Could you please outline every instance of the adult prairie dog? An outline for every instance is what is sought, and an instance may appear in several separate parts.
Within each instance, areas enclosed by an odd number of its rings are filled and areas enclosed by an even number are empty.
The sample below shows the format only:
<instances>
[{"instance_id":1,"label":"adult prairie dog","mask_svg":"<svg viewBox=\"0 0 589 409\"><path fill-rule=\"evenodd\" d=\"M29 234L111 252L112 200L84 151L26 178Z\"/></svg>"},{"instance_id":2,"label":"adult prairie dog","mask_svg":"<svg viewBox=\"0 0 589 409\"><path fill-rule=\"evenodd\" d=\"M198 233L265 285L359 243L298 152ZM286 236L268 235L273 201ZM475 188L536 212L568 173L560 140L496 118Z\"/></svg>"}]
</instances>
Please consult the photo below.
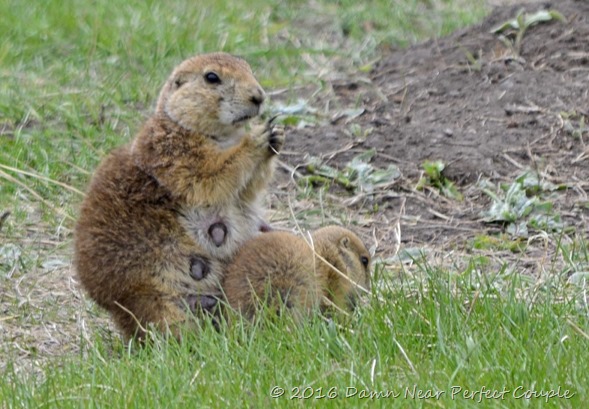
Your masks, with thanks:
<instances>
[{"instance_id":1,"label":"adult prairie dog","mask_svg":"<svg viewBox=\"0 0 589 409\"><path fill-rule=\"evenodd\" d=\"M240 244L266 228L257 202L271 177L272 161L284 142L284 131L269 124L248 127L248 121L259 115L265 95L245 60L223 53L198 55L181 63L169 77L160 93L155 111L132 142L115 150L105 158L94 174L81 208L75 232L75 250L74 263L81 283L91 298L108 311L126 336L142 336L144 328L151 324L164 332L187 319L187 310L211 309L219 292L223 265L233 254Z\"/></svg>"},{"instance_id":2,"label":"adult prairie dog","mask_svg":"<svg viewBox=\"0 0 589 409\"><path fill-rule=\"evenodd\" d=\"M333 303L340 309L349 310L355 308L359 292L370 289L370 254L359 238L349 230L336 226L327 226L312 233L310 244L303 238L287 232L270 232L250 240L242 247L226 270L223 287L228 304L239 311L248 319L252 319L260 307L279 311L284 306L299 316L308 315L318 308L324 308Z\"/></svg>"},{"instance_id":3,"label":"adult prairie dog","mask_svg":"<svg viewBox=\"0 0 589 409\"><path fill-rule=\"evenodd\" d=\"M272 178L274 158L284 143L283 128L266 124L254 126L248 134L246 130L248 121L259 114L265 94L248 65L243 59L222 53L216 53L198 56L185 61L176 68L163 87L158 100L155 118L133 142L131 152L139 166L157 179L159 184L168 189L179 206L183 225L207 252L216 258L229 260L241 244L261 230L268 230L268 225L264 222L260 202L265 188Z\"/></svg>"}]
</instances>

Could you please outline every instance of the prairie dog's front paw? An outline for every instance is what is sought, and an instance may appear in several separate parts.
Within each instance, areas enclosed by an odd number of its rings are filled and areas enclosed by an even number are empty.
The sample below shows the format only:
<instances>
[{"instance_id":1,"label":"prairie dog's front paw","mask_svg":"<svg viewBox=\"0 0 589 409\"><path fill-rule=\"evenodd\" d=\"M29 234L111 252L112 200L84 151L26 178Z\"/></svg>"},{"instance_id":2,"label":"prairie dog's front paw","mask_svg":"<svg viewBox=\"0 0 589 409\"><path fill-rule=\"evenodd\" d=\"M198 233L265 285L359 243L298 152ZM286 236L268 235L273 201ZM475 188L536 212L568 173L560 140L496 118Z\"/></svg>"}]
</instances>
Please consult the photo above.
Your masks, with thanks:
<instances>
[{"instance_id":1,"label":"prairie dog's front paw","mask_svg":"<svg viewBox=\"0 0 589 409\"><path fill-rule=\"evenodd\" d=\"M285 142L285 138L284 127L280 125L276 125L269 122L264 125L262 125L253 130L252 137L257 146L261 149L265 151L270 155L274 155L278 154Z\"/></svg>"},{"instance_id":2,"label":"prairie dog's front paw","mask_svg":"<svg viewBox=\"0 0 589 409\"><path fill-rule=\"evenodd\" d=\"M269 123L267 128L270 128L269 147L273 154L278 154L282 148L284 144L285 140L285 133L283 125L273 125Z\"/></svg>"}]
</instances>

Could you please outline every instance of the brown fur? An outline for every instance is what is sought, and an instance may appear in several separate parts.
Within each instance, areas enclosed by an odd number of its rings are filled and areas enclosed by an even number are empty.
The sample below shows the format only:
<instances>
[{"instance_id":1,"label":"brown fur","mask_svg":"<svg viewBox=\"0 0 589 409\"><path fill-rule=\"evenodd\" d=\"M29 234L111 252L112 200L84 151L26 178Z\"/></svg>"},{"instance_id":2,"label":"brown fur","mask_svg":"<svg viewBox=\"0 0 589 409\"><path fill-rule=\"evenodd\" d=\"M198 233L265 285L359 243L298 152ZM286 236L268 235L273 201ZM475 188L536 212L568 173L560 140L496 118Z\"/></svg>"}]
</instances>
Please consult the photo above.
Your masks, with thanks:
<instances>
[{"instance_id":1,"label":"brown fur","mask_svg":"<svg viewBox=\"0 0 589 409\"><path fill-rule=\"evenodd\" d=\"M312 243L308 243L302 238L286 232L270 232L250 240L240 249L232 262L227 268L223 284L223 289L229 305L238 310L250 320L262 304L269 306L271 310L279 310L284 305L298 316L309 315L314 309L327 307L324 297L341 309L354 309L359 292L357 287L370 288L370 254L357 236L349 230L335 226L327 226L312 233ZM313 248L318 255L322 257L325 261L314 255ZM349 278L343 277L336 269Z\"/></svg>"},{"instance_id":2,"label":"brown fur","mask_svg":"<svg viewBox=\"0 0 589 409\"><path fill-rule=\"evenodd\" d=\"M174 70L161 91L155 111L131 144L118 148L103 161L95 173L82 206L75 232L75 265L82 285L96 302L109 311L126 336L136 335L142 325L153 324L162 332L186 319L186 308L194 309L199 297L218 294L223 265L243 242L255 235L265 226L257 202L271 175L273 158L285 140L282 131L265 124L246 131L247 120L259 114L264 93L244 60L222 53L197 56L185 61ZM226 229L222 243L215 243L208 229L219 221ZM206 80L209 73L215 73L220 82ZM200 268L194 268L194 260L200 260Z\"/></svg>"}]
</instances>

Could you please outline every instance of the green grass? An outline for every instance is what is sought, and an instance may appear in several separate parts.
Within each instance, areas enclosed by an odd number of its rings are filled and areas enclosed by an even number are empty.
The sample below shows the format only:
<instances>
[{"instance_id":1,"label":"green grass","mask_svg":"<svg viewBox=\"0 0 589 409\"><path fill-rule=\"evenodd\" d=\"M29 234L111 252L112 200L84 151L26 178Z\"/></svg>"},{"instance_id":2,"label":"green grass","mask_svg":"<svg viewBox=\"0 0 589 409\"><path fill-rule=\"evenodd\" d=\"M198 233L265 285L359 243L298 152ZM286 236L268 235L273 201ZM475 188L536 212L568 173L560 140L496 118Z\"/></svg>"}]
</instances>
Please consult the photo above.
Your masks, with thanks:
<instances>
[{"instance_id":1,"label":"green grass","mask_svg":"<svg viewBox=\"0 0 589 409\"><path fill-rule=\"evenodd\" d=\"M368 305L350 319L337 325L317 319L296 327L288 320L254 326L239 323L218 332L206 324L200 334L188 334L185 343L155 341L152 347L129 352L119 344L96 337L93 345L85 345L80 356L60 357L46 367L41 378L6 376L0 382L0 397L8 407L186 407L192 405L199 407L307 407L312 401L327 407L478 407L518 407L580 407L587 397L589 364L585 358L589 339L574 329L588 324L578 309L579 294L561 283L558 276L540 286L504 269L495 274L481 275L475 261L465 271L451 273L422 264L418 272L399 281L381 269L377 272L379 285ZM388 392L399 394L387 398L361 398L362 393ZM522 398L527 391L557 393L562 396ZM271 392L277 387L284 389L284 395L273 399ZM495 396L480 394L485 391L497 391Z\"/></svg>"},{"instance_id":2,"label":"green grass","mask_svg":"<svg viewBox=\"0 0 589 409\"><path fill-rule=\"evenodd\" d=\"M566 284L566 273L583 271L588 262L585 251L561 245L557 257L566 260L569 269L552 271L551 279L530 280L518 274L517 265L494 269L483 259L466 260L464 268L421 265L406 272L378 268L374 293L369 305L348 321L330 325L319 318L298 328L288 321L253 327L238 325L217 332L209 325L180 345L159 341L152 347L129 352L109 330L80 326L77 308L88 309L91 322L105 317L103 313L66 291L66 274L51 276L50 262L68 263L75 211L89 176L106 152L131 138L152 107L160 86L174 65L186 57L203 51L222 50L245 56L267 90L289 88L288 98L297 99L296 85L325 86L318 67L327 62L351 72L372 62L383 48L403 46L420 39L444 34L481 18L485 10L481 1L454 0L358 1L249 0L224 4L214 1L178 2L82 0L34 2L6 0L0 2L0 177L0 213L12 211L0 233L0 341L0 407L227 407L306 406L311 404L333 407L579 407L588 397L587 312L581 288ZM571 390L572 399L523 399L512 396L518 386L525 390ZM47 354L40 340L51 323L65 334L55 354ZM401 396L377 399L344 398L348 387L368 391L393 391ZM508 390L503 399L464 399L464 390ZM414 387L426 393L444 392L439 400L410 398ZM289 399L298 390L300 396L337 393L336 399ZM285 388L284 396L272 399L270 392L274 386ZM464 388L451 399L452 386Z\"/></svg>"}]
</instances>

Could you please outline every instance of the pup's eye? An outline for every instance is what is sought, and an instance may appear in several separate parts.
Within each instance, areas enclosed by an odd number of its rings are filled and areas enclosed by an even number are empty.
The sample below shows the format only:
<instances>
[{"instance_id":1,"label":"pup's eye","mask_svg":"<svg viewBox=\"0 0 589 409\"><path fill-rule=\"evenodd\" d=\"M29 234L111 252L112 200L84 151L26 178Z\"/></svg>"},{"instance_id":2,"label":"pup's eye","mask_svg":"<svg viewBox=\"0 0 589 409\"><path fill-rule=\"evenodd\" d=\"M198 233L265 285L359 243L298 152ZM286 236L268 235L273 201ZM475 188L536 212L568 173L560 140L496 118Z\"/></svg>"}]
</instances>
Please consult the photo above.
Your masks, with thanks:
<instances>
[{"instance_id":1,"label":"pup's eye","mask_svg":"<svg viewBox=\"0 0 589 409\"><path fill-rule=\"evenodd\" d=\"M207 82L211 84L217 84L221 83L221 80L217 74L213 72L209 72L205 74L204 77L206 81Z\"/></svg>"},{"instance_id":2,"label":"pup's eye","mask_svg":"<svg viewBox=\"0 0 589 409\"><path fill-rule=\"evenodd\" d=\"M364 267L367 267L369 263L369 259L365 256L361 256L360 259L361 262Z\"/></svg>"}]
</instances>

